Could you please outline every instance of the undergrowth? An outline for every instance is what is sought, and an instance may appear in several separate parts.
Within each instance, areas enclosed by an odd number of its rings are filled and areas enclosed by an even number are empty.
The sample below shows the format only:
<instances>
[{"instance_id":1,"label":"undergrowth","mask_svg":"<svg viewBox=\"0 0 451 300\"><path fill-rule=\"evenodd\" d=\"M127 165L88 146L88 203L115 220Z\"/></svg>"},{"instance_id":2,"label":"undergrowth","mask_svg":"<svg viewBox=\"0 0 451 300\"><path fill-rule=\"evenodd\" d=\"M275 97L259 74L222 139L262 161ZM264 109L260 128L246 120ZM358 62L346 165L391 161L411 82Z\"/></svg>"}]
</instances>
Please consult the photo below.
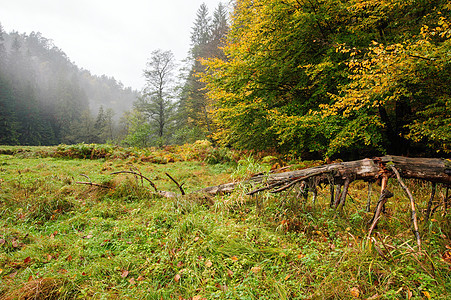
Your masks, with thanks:
<instances>
[{"instance_id":1,"label":"undergrowth","mask_svg":"<svg viewBox=\"0 0 451 300\"><path fill-rule=\"evenodd\" d=\"M280 299L447 299L451 293L450 263L446 260L451 244L451 217L439 206L429 221L425 223L423 211L429 199L430 187L420 182L409 181L417 201L421 227L422 251L418 251L410 226L409 204L400 188L393 181L388 184L395 195L387 205L387 210L371 238L367 238L368 222L373 214L365 211L367 195L366 184L359 182L353 183L345 207L341 210L330 209L328 187L321 189L314 205L311 199L299 199L296 188L277 195L262 193L252 197L245 195L248 187L244 186L233 194L213 197L197 194L168 198L155 194L149 184L131 175L111 175L116 171L134 169L147 176L161 189L177 192L177 188L163 173L168 172L190 192L202 187L236 179L246 178L254 173L267 172L273 167L275 158L267 157L264 165L258 158L246 156L236 164L210 164L202 157L199 162L180 161L163 165L113 156L91 160L89 152L85 159L25 156L20 152L0 156L0 299ZM80 181L102 183L105 188L76 183ZM443 200L444 189L439 187L436 202ZM372 206L378 197L375 186Z\"/></svg>"}]
</instances>

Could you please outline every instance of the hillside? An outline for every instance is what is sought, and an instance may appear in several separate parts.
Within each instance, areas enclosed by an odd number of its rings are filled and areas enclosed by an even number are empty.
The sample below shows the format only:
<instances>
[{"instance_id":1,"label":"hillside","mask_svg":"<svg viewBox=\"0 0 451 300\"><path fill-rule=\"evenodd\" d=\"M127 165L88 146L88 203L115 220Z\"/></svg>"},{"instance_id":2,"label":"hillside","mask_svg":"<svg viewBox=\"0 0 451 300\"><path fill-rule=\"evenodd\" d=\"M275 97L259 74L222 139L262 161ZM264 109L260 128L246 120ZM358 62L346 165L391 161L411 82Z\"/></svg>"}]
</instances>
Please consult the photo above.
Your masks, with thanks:
<instances>
[{"instance_id":1,"label":"hillside","mask_svg":"<svg viewBox=\"0 0 451 300\"><path fill-rule=\"evenodd\" d=\"M60 49L49 39L36 32L28 34L21 34L17 32L5 33L0 26L0 144L12 145L16 144L29 145L52 145L62 143L93 142L106 142L105 133L96 131L94 124L97 118L106 118L112 128L126 110L131 109L133 102L138 98L138 92L124 86L114 78L105 75L99 76L93 75L87 70L80 68ZM112 139L111 133L108 138Z\"/></svg>"}]
</instances>

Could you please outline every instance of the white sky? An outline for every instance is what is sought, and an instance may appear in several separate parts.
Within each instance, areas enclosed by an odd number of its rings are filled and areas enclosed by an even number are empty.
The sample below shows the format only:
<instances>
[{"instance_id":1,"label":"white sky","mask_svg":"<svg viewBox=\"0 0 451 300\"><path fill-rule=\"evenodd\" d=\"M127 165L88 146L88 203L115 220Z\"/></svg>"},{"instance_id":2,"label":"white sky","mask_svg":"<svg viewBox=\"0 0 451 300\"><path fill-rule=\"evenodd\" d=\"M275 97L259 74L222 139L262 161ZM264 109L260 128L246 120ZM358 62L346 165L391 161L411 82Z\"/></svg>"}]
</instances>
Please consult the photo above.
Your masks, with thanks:
<instances>
[{"instance_id":1,"label":"white sky","mask_svg":"<svg viewBox=\"0 0 451 300\"><path fill-rule=\"evenodd\" d=\"M89 70L92 74L112 76L125 85L140 90L144 86L143 70L152 51L157 49L171 50L179 62L186 57L190 47L190 39L191 29L195 20L197 10L203 2L207 5L211 14L221 0L130 0L126 1L112 0L0 0L0 22L7 33L13 30L23 33L40 32L45 37L52 40L78 67ZM223 0L224 4L228 4L228 0Z\"/></svg>"}]
</instances>

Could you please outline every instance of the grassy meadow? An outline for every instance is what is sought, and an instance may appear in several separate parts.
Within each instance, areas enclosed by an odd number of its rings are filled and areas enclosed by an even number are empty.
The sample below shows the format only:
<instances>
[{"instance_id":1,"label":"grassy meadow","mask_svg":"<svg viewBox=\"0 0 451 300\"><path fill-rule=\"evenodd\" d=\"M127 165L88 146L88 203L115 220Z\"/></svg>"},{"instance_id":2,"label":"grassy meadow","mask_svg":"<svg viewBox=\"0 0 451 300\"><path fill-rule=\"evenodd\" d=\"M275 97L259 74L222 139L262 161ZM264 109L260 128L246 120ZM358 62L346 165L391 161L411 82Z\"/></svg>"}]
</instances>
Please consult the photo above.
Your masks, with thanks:
<instances>
[{"instance_id":1,"label":"grassy meadow","mask_svg":"<svg viewBox=\"0 0 451 300\"><path fill-rule=\"evenodd\" d=\"M419 253L411 228L410 203L397 183L390 181L388 187L394 194L387 204L387 210L369 241L366 237L372 213L366 212L367 184L363 182L352 182L346 206L338 211L329 208L329 188L323 186L315 203L297 198L295 189L279 194L260 193L255 196L245 196L250 187L244 186L232 194L212 197L191 192L201 188L242 179L258 172L268 172L273 165L295 164L293 168L306 167L320 162L287 162L280 158L213 148L206 142L161 149L127 149L103 145L81 145L50 147L0 147L0 299L307 299L451 299L451 210L446 215L440 205L426 224L424 215L431 189L430 184L407 180L417 202L422 248ZM129 174L111 174L119 171L132 171L140 173L152 181L158 189L178 193L179 189L164 173L169 173L183 186L188 195L167 199L156 193L148 182ZM438 205L444 199L445 189L439 184L435 199ZM378 197L379 187L374 183L372 210ZM93 187L90 182L102 185Z\"/></svg>"}]
</instances>

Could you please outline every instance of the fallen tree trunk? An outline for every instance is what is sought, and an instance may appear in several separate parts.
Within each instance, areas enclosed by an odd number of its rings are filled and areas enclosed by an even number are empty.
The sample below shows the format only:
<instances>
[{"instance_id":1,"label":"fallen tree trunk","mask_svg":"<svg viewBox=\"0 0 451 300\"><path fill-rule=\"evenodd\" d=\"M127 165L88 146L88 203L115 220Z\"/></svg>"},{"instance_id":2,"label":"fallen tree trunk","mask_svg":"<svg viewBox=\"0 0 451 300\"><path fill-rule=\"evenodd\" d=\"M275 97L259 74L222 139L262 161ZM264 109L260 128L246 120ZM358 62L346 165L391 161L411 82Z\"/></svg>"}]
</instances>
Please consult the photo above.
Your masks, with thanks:
<instances>
[{"instance_id":1,"label":"fallen tree trunk","mask_svg":"<svg viewBox=\"0 0 451 300\"><path fill-rule=\"evenodd\" d=\"M238 185L249 185L262 184L263 186L248 193L250 195L266 190L274 189L276 188L281 191L286 187L292 186L294 181L299 182L314 177L316 183L337 184L343 185L346 181L351 182L355 180L374 181L381 179L383 177L393 177L394 173L389 166L394 165L399 170L401 177L418 179L442 184L451 185L451 163L448 159L428 158L412 158L397 156L384 156L371 159L365 159L347 162L336 163L305 169L274 174L254 176L245 181L228 183L209 187L196 191L197 192L214 195L222 193L231 193Z\"/></svg>"}]
</instances>

